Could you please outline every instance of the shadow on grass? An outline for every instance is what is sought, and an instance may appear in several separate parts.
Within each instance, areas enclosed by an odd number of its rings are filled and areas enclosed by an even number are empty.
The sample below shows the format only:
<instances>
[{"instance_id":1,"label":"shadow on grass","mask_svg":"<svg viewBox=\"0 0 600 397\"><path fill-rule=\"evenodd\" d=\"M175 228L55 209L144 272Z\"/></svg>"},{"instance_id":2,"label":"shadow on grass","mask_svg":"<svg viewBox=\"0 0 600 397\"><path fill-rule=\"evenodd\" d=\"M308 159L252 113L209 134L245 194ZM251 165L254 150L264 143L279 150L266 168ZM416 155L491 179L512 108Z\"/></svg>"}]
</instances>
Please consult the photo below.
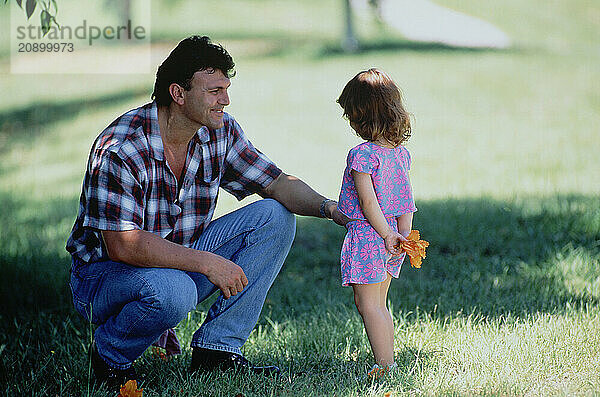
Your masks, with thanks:
<instances>
[{"instance_id":1,"label":"shadow on grass","mask_svg":"<svg viewBox=\"0 0 600 397\"><path fill-rule=\"evenodd\" d=\"M528 198L504 202L491 199L458 199L421 202L413 224L431 244L421 270L413 269L406 264L399 279L392 283L389 298L395 312L403 311L403 321L419 321L419 312L434 317L459 316L474 313L483 318L516 317L539 312L557 313L599 303L598 290L573 287L571 280L578 279L585 283L598 283L600 272L597 262L600 255L600 199L592 196L571 195L546 198ZM85 354L92 328L73 311L67 281L70 261L63 248L77 210L76 198L50 200L37 202L0 191L0 303L0 373L11 393L27 395L75 395L86 391L88 369ZM332 385L329 377L362 373L363 367L344 368L369 362L368 348L363 348L353 364L338 361L342 351L366 344L361 330L347 327L361 327L353 306L351 289L340 287L338 255L345 229L321 219L299 218L297 236L287 261L269 294L257 330L273 327L269 322L285 328L273 334L282 341L260 347L260 336L248 354L260 363L279 358L280 364L298 372L299 384L315 376L315 384ZM151 370L153 377L159 379L148 384L160 391L163 377L172 377L184 387L189 386L185 373L188 360L179 360L176 371ZM419 358L412 345L399 353L399 361L407 375L403 380L410 383L410 368L430 359L437 352L426 352ZM595 261L581 260L578 266L564 266L565 258L588 252ZM346 380L335 393L348 394L349 384Z\"/></svg>"},{"instance_id":2,"label":"shadow on grass","mask_svg":"<svg viewBox=\"0 0 600 397\"><path fill-rule=\"evenodd\" d=\"M316 59L322 59L330 57L347 56L347 57L358 56L375 52L408 52L469 54L490 53L517 53L527 51L523 48L513 47L507 49L483 48L454 46L436 42L423 42L407 40L401 37L365 39L360 40L359 47L356 51L350 52L344 51L341 44L341 39L323 38L314 34L297 35L286 32L258 32L250 33L243 31L230 31L228 32L204 32L209 36L227 43L226 48L230 49L234 58L241 55L248 59L261 58L274 58L291 55L298 55ZM157 37L153 38L153 44L168 43L174 45L184 37L167 33L162 33ZM239 47L236 43L240 43Z\"/></svg>"},{"instance_id":3,"label":"shadow on grass","mask_svg":"<svg viewBox=\"0 0 600 397\"><path fill-rule=\"evenodd\" d=\"M390 291L395 306L408 310L418 308L444 315L475 310L486 316L552 311L562 308L567 304L598 303L598 296L569 290L564 279L586 270L586 277L600 276L600 269L573 269L571 274L558 269L562 257L579 248L598 256L600 235L600 198L574 195L545 198L530 198L507 202L485 199L457 199L421 202L413 224L430 243L422 269L413 269L405 262L400 278L394 281ZM2 316L28 316L70 304L66 283L70 261L64 247L77 210L77 199L53 199L41 203L0 191L0 252ZM298 221L297 237L283 269L269 295L266 308L273 308L273 316L277 317L278 305L287 313L292 310L298 313L310 312L324 302L336 303L351 296L350 288L340 287L339 251L346 229L324 220L300 217Z\"/></svg>"},{"instance_id":4,"label":"shadow on grass","mask_svg":"<svg viewBox=\"0 0 600 397\"><path fill-rule=\"evenodd\" d=\"M291 54L297 52L302 48L317 40L316 35L297 35L286 32L262 32L230 31L226 32L218 31L206 31L201 33L210 37L212 40L223 45L231 54L235 60L241 57L249 59L275 58ZM161 32L156 35L153 34L152 41L152 45L167 45L173 49L182 39L188 36L177 33L167 32Z\"/></svg>"},{"instance_id":5,"label":"shadow on grass","mask_svg":"<svg viewBox=\"0 0 600 397\"><path fill-rule=\"evenodd\" d=\"M1 316L18 319L29 319L43 312L51 313L66 307L70 302L67 280L70 264L64 248L67 236L68 225L75 219L77 204L75 200L54 199L44 203L32 202L22 197L16 197L0 191L0 222L3 226L0 230L0 267L2 274L0 285Z\"/></svg>"},{"instance_id":6,"label":"shadow on grass","mask_svg":"<svg viewBox=\"0 0 600 397\"><path fill-rule=\"evenodd\" d=\"M573 195L547 198L531 198L504 202L491 199L457 199L420 202L413 225L430 244L422 269L412 269L406 260L400 278L394 281L390 289L390 299L395 309L407 311L420 310L442 316L475 312L488 317L562 311L567 307L579 307L600 302L598 292L592 293L570 287L572 279L586 280L591 285L600 278L600 270L584 260L576 267L564 262L570 258L577 263L577 256L587 252L597 260L600 250L600 198ZM350 288L340 288L339 263L338 254L346 230L326 221L304 218L299 220L296 240L284 268L269 295L274 302L281 302L298 312L309 311L323 302L345 299L348 305L353 305ZM308 289L311 294L298 294Z\"/></svg>"},{"instance_id":7,"label":"shadow on grass","mask_svg":"<svg viewBox=\"0 0 600 397\"><path fill-rule=\"evenodd\" d=\"M367 54L373 52L402 52L406 51L434 53L464 53L468 54L487 53L513 53L521 51L515 48L507 49L500 49L480 47L481 48L469 47L453 46L442 43L412 41L399 38L395 39L362 40L357 51L353 52L345 52L338 43L325 44L322 49L318 54L319 59L331 56L347 55L348 56Z\"/></svg>"},{"instance_id":8,"label":"shadow on grass","mask_svg":"<svg viewBox=\"0 0 600 397\"><path fill-rule=\"evenodd\" d=\"M91 98L79 98L66 101L46 102L33 103L21 108L0 112L0 153L8 147L2 142L30 141L36 136L44 131L44 127L49 123L56 122L73 118L80 113L87 110L96 110L99 106L114 105L148 93L149 88L145 87L143 88L126 90Z\"/></svg>"}]
</instances>

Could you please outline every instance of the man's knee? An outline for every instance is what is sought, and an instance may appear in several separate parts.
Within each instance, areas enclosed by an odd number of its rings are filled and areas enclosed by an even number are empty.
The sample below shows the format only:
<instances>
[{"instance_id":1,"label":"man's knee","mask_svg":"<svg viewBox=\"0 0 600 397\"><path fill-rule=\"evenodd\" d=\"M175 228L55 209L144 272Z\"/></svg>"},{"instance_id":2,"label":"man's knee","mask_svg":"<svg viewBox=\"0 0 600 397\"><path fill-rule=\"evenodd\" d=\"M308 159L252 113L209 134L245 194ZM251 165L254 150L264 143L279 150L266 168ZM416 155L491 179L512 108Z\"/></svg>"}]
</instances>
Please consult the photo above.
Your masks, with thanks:
<instances>
[{"instance_id":1,"label":"man's knee","mask_svg":"<svg viewBox=\"0 0 600 397\"><path fill-rule=\"evenodd\" d=\"M259 200L257 203L268 216L265 226L270 227L273 231L273 238L279 239L284 242L291 244L295 236L296 226L296 219L294 214L292 213L280 203L276 200L272 199Z\"/></svg>"},{"instance_id":2,"label":"man's knee","mask_svg":"<svg viewBox=\"0 0 600 397\"><path fill-rule=\"evenodd\" d=\"M164 327L169 328L175 327L180 321L186 317L188 313L196 307L197 303L197 291L196 286L192 279L184 272L172 269L165 269L165 276L163 280L159 280L156 284L151 287L152 294L147 298L151 300L153 308L159 312L158 317Z\"/></svg>"}]
</instances>

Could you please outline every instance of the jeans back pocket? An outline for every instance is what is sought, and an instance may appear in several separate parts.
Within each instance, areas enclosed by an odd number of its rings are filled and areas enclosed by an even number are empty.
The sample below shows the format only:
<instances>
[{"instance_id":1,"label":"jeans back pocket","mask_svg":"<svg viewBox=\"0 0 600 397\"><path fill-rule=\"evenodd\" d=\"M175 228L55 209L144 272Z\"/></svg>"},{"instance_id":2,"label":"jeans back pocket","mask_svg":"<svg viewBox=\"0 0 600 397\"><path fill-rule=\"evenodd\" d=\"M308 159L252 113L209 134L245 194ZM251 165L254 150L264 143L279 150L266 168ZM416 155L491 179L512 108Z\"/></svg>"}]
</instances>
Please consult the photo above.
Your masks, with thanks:
<instances>
[{"instance_id":1,"label":"jeans back pocket","mask_svg":"<svg viewBox=\"0 0 600 397\"><path fill-rule=\"evenodd\" d=\"M71 290L73 303L77 312L87 320L93 322L95 317L93 311L92 301L100 280L102 274L95 274L89 271L89 267L90 265L81 263L76 260L73 260L70 281L70 288Z\"/></svg>"}]
</instances>

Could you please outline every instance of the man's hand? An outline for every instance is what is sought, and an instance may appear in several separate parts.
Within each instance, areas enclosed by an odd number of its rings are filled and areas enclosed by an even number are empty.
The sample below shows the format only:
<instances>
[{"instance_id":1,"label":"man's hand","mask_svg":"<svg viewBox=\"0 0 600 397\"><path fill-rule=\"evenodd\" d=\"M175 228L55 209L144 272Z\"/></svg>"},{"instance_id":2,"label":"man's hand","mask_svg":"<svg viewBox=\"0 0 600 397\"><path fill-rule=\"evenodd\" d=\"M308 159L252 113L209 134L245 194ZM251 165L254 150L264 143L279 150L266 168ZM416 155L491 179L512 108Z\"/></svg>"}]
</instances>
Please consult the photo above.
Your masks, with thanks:
<instances>
[{"instance_id":1,"label":"man's hand","mask_svg":"<svg viewBox=\"0 0 600 397\"><path fill-rule=\"evenodd\" d=\"M241 291L247 286L248 281L241 267L229 260L211 252L192 249L166 240L155 234L142 230L132 230L128 231L102 231L102 235L110 257L112 260L140 267L156 267L171 268L204 274L215 286L221 290L226 300Z\"/></svg>"},{"instance_id":2,"label":"man's hand","mask_svg":"<svg viewBox=\"0 0 600 397\"><path fill-rule=\"evenodd\" d=\"M330 202L325 210L327 215L329 213L329 217L337 224L343 226L345 226L351 219L349 218L338 210L337 206L337 202Z\"/></svg>"},{"instance_id":3,"label":"man's hand","mask_svg":"<svg viewBox=\"0 0 600 397\"><path fill-rule=\"evenodd\" d=\"M228 299L240 292L248 285L248 280L241 267L226 259L221 257L221 260L208 266L205 272L205 274L209 281L219 288L223 294L224 299Z\"/></svg>"},{"instance_id":4,"label":"man's hand","mask_svg":"<svg viewBox=\"0 0 600 397\"><path fill-rule=\"evenodd\" d=\"M316 192L304 182L296 177L282 173L259 194L263 197L267 197L272 198L278 201L288 209L292 213L305 216L321 217L320 210L320 205L326 198ZM336 223L343 226L351 220L337 210L337 203L334 201L327 203L324 209L326 215Z\"/></svg>"}]
</instances>

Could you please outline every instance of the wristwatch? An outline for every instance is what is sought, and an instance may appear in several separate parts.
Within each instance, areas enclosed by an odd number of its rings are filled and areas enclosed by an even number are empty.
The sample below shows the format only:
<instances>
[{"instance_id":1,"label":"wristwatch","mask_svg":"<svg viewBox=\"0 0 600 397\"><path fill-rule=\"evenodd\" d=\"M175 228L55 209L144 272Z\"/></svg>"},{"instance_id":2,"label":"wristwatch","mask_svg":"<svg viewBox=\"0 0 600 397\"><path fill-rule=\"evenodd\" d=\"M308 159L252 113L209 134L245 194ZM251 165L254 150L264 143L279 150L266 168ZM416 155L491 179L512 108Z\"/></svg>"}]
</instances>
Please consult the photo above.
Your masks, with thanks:
<instances>
[{"instance_id":1,"label":"wristwatch","mask_svg":"<svg viewBox=\"0 0 600 397\"><path fill-rule=\"evenodd\" d=\"M328 199L324 199L321 203L319 211L321 216L324 218L328 219L332 219L326 215L325 210L326 205L331 202L337 202L334 200Z\"/></svg>"}]
</instances>

